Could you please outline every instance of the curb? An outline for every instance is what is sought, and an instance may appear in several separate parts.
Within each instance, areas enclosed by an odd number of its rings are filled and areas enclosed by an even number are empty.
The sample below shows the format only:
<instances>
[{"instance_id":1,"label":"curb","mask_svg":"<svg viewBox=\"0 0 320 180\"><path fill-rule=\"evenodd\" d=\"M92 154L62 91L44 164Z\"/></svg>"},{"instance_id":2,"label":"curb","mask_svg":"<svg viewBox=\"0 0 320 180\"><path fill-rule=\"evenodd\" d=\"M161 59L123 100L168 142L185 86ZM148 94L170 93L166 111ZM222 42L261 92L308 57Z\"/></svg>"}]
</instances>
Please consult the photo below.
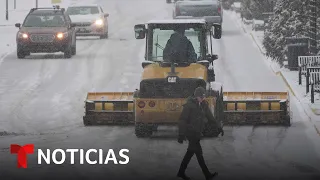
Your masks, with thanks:
<instances>
[{"instance_id":1,"label":"curb","mask_svg":"<svg viewBox=\"0 0 320 180\"><path fill-rule=\"evenodd\" d=\"M250 33L250 35L254 41L260 52L264 55L265 55L265 53L260 46L260 44L259 46L256 40L256 39L252 33Z\"/></svg>"},{"instance_id":2,"label":"curb","mask_svg":"<svg viewBox=\"0 0 320 180\"><path fill-rule=\"evenodd\" d=\"M290 85L286 78L284 76L282 72L280 71L276 74L280 76L281 76L283 80L289 89L290 91L293 95L295 97L299 100L300 103L301 101L296 95L293 89Z\"/></svg>"}]
</instances>

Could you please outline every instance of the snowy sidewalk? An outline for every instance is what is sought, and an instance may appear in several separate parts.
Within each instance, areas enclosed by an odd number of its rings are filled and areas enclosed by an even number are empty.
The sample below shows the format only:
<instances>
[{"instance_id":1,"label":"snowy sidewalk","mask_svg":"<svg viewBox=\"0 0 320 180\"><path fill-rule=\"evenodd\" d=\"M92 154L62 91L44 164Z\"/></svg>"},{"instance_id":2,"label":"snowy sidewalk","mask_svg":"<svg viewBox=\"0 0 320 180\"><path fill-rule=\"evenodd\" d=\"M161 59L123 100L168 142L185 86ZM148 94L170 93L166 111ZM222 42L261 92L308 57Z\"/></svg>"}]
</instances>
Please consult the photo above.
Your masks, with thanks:
<instances>
[{"instance_id":1,"label":"snowy sidewalk","mask_svg":"<svg viewBox=\"0 0 320 180\"><path fill-rule=\"evenodd\" d=\"M307 95L306 92L305 81L306 80L302 81L302 85L298 85L298 71L290 71L289 69L285 68L280 68L280 66L275 62L270 59L270 58L266 57L265 60L266 64L272 69L274 73L281 76L287 85L293 95L299 100L301 104L304 108L307 114L311 115L316 117L312 119L317 119L317 123L320 123L320 94L318 93L315 94L315 102L313 105L311 102L310 91ZM265 55L265 50L262 43L263 39L264 33L263 31L253 31L252 28L252 24L244 24L241 20L241 19L240 15L234 12L230 11L225 11L227 15L232 17L237 23L242 30L251 38L261 53Z\"/></svg>"},{"instance_id":2,"label":"snowy sidewalk","mask_svg":"<svg viewBox=\"0 0 320 180\"><path fill-rule=\"evenodd\" d=\"M6 21L6 0L0 0L0 15L1 13L0 22L0 37L1 41L0 46L0 65L6 55L10 54L16 50L16 34L19 28L14 27L15 23L22 23L27 14L29 13L30 9L36 7L36 0L16 0L16 6L14 9L14 0L9 0L8 9L9 15ZM51 7L54 5L59 5L66 8L67 6L75 4L84 2L89 3L94 2L94 0L61 0L60 3L51 3L54 2L58 2L55 0L38 0L38 7Z\"/></svg>"}]
</instances>

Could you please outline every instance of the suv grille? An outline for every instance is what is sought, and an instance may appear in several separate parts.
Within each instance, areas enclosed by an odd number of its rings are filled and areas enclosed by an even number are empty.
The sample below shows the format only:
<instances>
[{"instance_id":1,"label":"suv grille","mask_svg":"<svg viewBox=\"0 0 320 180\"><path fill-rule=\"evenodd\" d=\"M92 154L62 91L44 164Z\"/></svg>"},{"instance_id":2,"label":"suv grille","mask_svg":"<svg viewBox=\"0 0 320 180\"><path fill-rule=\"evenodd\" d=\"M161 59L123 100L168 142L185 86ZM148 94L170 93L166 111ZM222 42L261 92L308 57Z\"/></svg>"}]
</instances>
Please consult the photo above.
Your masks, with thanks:
<instances>
[{"instance_id":1,"label":"suv grille","mask_svg":"<svg viewBox=\"0 0 320 180\"><path fill-rule=\"evenodd\" d=\"M38 34L34 35L31 35L30 37L32 42L53 42L53 41L55 37L53 34Z\"/></svg>"},{"instance_id":2,"label":"suv grille","mask_svg":"<svg viewBox=\"0 0 320 180\"><path fill-rule=\"evenodd\" d=\"M92 23L88 22L79 22L74 24L76 24L76 26L83 27L87 26L91 26Z\"/></svg>"}]
</instances>

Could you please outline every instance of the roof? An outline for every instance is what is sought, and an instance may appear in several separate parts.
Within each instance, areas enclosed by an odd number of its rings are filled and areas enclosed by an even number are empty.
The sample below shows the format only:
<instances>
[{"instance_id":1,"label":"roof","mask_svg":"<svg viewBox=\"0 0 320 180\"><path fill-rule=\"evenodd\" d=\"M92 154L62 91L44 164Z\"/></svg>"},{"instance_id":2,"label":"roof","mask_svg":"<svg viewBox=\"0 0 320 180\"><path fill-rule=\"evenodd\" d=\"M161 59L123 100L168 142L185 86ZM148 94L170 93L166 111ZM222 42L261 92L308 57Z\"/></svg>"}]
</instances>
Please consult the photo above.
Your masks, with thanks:
<instances>
[{"instance_id":1,"label":"roof","mask_svg":"<svg viewBox=\"0 0 320 180\"><path fill-rule=\"evenodd\" d=\"M67 7L99 7L99 5L98 4L94 4L86 3L88 4L84 3L78 3L75 5L70 5Z\"/></svg>"},{"instance_id":2,"label":"roof","mask_svg":"<svg viewBox=\"0 0 320 180\"><path fill-rule=\"evenodd\" d=\"M29 14L48 14L52 15L57 14L62 14L62 13L61 9L37 9L33 11Z\"/></svg>"},{"instance_id":3,"label":"roof","mask_svg":"<svg viewBox=\"0 0 320 180\"><path fill-rule=\"evenodd\" d=\"M215 5L219 4L218 1L219 0L197 0L191 1L193 0L189 1L191 0L187 1L177 1L177 3L175 4L180 5L190 4L197 5L204 4L209 5L207 4Z\"/></svg>"},{"instance_id":4,"label":"roof","mask_svg":"<svg viewBox=\"0 0 320 180\"><path fill-rule=\"evenodd\" d=\"M189 24L193 23L198 24L204 24L207 22L203 19L165 19L161 20L152 20L147 22L147 24L183 24L187 23Z\"/></svg>"}]
</instances>

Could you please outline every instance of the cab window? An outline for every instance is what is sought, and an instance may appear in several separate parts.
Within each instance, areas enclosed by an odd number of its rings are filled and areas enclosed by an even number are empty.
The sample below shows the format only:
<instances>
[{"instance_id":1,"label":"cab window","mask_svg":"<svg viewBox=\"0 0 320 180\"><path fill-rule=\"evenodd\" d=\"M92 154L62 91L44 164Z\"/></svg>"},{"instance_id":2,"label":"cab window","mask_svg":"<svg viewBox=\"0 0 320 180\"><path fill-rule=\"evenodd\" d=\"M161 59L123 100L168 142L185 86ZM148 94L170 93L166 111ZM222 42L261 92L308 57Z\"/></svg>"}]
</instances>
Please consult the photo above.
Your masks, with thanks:
<instances>
[{"instance_id":1,"label":"cab window","mask_svg":"<svg viewBox=\"0 0 320 180\"><path fill-rule=\"evenodd\" d=\"M155 28L154 30L153 28L153 40L152 57L152 61L163 61L163 51L166 46L168 40L169 40L171 36L174 32L174 30L163 30L159 28ZM185 30L185 35L191 42L194 48L197 55L197 57L199 57L201 52L200 46L200 42L199 37L200 31L193 28L188 28L190 29Z\"/></svg>"}]
</instances>

